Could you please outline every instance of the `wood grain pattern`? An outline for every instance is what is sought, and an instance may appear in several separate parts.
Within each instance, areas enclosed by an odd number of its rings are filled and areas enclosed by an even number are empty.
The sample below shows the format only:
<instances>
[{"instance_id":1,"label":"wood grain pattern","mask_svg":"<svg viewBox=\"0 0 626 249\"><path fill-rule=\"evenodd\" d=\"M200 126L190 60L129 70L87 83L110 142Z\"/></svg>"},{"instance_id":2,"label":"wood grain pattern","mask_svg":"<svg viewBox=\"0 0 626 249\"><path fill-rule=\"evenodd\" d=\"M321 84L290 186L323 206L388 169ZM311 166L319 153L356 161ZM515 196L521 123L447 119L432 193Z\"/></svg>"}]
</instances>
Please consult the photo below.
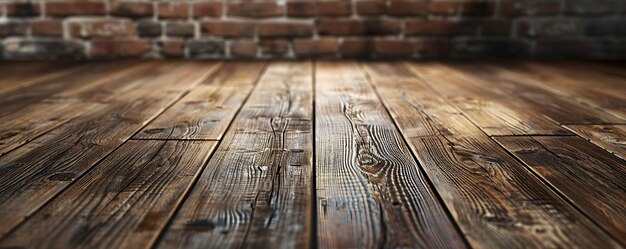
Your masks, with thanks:
<instances>
[{"instance_id":1,"label":"wood grain pattern","mask_svg":"<svg viewBox=\"0 0 626 249\"><path fill-rule=\"evenodd\" d=\"M410 68L416 73L427 83L448 99L484 131L489 135L510 135L543 134L558 135L569 134L569 132L561 127L557 123L543 115L533 106L513 95L497 91L493 88L481 85L481 79L471 78L439 63L413 63Z\"/></svg>"},{"instance_id":2,"label":"wood grain pattern","mask_svg":"<svg viewBox=\"0 0 626 249\"><path fill-rule=\"evenodd\" d=\"M178 99L185 91L201 82L215 67L216 63L203 63L197 62L177 70L173 70L166 73L146 76L143 87L126 93L117 97L116 102L100 106L50 131L0 158L0 204L0 238L38 209L122 143L174 101Z\"/></svg>"},{"instance_id":3,"label":"wood grain pattern","mask_svg":"<svg viewBox=\"0 0 626 249\"><path fill-rule=\"evenodd\" d=\"M626 160L626 125L567 125L565 127L580 136L588 140L594 144L610 152L624 160Z\"/></svg>"},{"instance_id":4,"label":"wood grain pattern","mask_svg":"<svg viewBox=\"0 0 626 249\"><path fill-rule=\"evenodd\" d=\"M388 114L356 63L344 62L340 63L318 62L316 69L316 170L318 206L319 246L325 248L461 248L466 246L446 214L416 162L411 158L409 150Z\"/></svg>"},{"instance_id":5,"label":"wood grain pattern","mask_svg":"<svg viewBox=\"0 0 626 249\"><path fill-rule=\"evenodd\" d=\"M502 69L509 70L516 73L518 77L527 78L532 79L536 85L545 89L575 100L587 105L602 109L622 119L626 119L626 94L622 91L614 91L609 94L604 90L601 90L601 87L597 87L592 84L594 81L589 82L584 80L568 77L565 74L556 72L552 70L536 66L530 63L508 65Z\"/></svg>"},{"instance_id":6,"label":"wood grain pattern","mask_svg":"<svg viewBox=\"0 0 626 249\"><path fill-rule=\"evenodd\" d=\"M196 88L143 129L133 138L140 139L208 139L219 140L235 115L254 86L264 67L264 63L247 63L237 62L227 64L205 82Z\"/></svg>"},{"instance_id":7,"label":"wood grain pattern","mask_svg":"<svg viewBox=\"0 0 626 249\"><path fill-rule=\"evenodd\" d=\"M610 114L599 108L593 108L538 87L527 79L520 78L513 74L498 67L476 63L472 64L462 63L454 63L454 67L461 70L464 74L473 79L471 82L481 85L484 91L490 91L495 93L499 96L505 96L510 101L521 101L527 104L531 111L545 116L560 124L590 124L613 123L626 122L625 120Z\"/></svg>"},{"instance_id":8,"label":"wood grain pattern","mask_svg":"<svg viewBox=\"0 0 626 249\"><path fill-rule=\"evenodd\" d=\"M0 242L1 247L43 248L149 248L176 208L178 206L215 146L215 141L128 141L52 201Z\"/></svg>"},{"instance_id":9,"label":"wood grain pattern","mask_svg":"<svg viewBox=\"0 0 626 249\"><path fill-rule=\"evenodd\" d=\"M83 67L77 66L73 63L62 63L40 62L14 62L10 65L2 65L0 68L0 72L6 72L0 75L0 94L6 93L35 84L39 82L58 77L75 70L79 70Z\"/></svg>"},{"instance_id":10,"label":"wood grain pattern","mask_svg":"<svg viewBox=\"0 0 626 249\"><path fill-rule=\"evenodd\" d=\"M626 166L626 162L578 137L499 137L494 139L512 153L556 189L599 224L623 244L626 244L626 218Z\"/></svg>"},{"instance_id":11,"label":"wood grain pattern","mask_svg":"<svg viewBox=\"0 0 626 249\"><path fill-rule=\"evenodd\" d=\"M312 66L310 62L277 62L271 64L244 106L238 114L187 200L182 206L164 235L160 248L310 248L312 237L312 134Z\"/></svg>"},{"instance_id":12,"label":"wood grain pattern","mask_svg":"<svg viewBox=\"0 0 626 249\"><path fill-rule=\"evenodd\" d=\"M427 174L471 245L478 248L520 248L575 247L619 248L619 244L545 185L527 169L508 154L497 144L435 92L421 79L401 82L381 80L371 77L378 91L406 139L408 140L412 151ZM398 69L402 64L379 65L367 64L365 68L379 66L378 72L382 72L385 68L396 68L394 73L400 73Z\"/></svg>"}]
</instances>

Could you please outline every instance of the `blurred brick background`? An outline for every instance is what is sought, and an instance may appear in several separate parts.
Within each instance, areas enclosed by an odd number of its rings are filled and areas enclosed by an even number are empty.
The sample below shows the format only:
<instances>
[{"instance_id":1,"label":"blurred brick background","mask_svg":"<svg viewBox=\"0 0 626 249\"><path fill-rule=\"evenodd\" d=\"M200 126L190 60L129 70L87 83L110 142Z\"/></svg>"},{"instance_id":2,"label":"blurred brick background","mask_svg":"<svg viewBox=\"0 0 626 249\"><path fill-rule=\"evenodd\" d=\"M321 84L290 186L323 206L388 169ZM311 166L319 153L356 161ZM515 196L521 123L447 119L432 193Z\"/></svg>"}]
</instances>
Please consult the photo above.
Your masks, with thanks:
<instances>
[{"instance_id":1,"label":"blurred brick background","mask_svg":"<svg viewBox=\"0 0 626 249\"><path fill-rule=\"evenodd\" d=\"M137 58L305 58L312 57L345 58L472 58L495 57L573 57L603 59L626 59L626 0L186 0L0 0L0 58L5 59L70 59Z\"/></svg>"}]
</instances>

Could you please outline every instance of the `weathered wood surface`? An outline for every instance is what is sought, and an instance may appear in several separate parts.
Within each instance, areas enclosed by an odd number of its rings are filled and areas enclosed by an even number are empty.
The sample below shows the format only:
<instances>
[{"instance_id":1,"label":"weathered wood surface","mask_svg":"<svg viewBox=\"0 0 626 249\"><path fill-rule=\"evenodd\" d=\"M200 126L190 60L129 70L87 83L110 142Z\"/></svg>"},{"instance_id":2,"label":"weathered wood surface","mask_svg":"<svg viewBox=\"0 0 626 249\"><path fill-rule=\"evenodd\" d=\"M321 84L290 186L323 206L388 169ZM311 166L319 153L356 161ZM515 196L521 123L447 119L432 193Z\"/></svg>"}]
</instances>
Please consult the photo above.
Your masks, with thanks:
<instances>
[{"instance_id":1,"label":"weathered wood surface","mask_svg":"<svg viewBox=\"0 0 626 249\"><path fill-rule=\"evenodd\" d=\"M316 161L318 229L319 245L324 248L462 248L466 246L430 187L426 178L419 170L419 166L411 156L409 150L386 110L356 63L344 62L339 63L325 62L318 62L316 69Z\"/></svg>"},{"instance_id":2,"label":"weathered wood surface","mask_svg":"<svg viewBox=\"0 0 626 249\"><path fill-rule=\"evenodd\" d=\"M0 204L0 238L56 195L90 168L129 138L143 126L179 98L185 91L201 82L216 67L215 63L198 63L191 63L184 67L161 74L147 75L143 87L118 96L115 101L91 110L38 137L30 142L0 157Z\"/></svg>"},{"instance_id":3,"label":"weathered wood surface","mask_svg":"<svg viewBox=\"0 0 626 249\"><path fill-rule=\"evenodd\" d=\"M313 204L312 137L312 66L310 62L276 62L270 64L266 72L232 124L193 190L173 220L172 224L165 232L159 248L309 248L312 244L312 208Z\"/></svg>"},{"instance_id":4,"label":"weathered wood surface","mask_svg":"<svg viewBox=\"0 0 626 249\"><path fill-rule=\"evenodd\" d=\"M539 109L525 101L500 89L487 86L480 78L474 78L439 63L412 63L411 68L425 82L448 99L477 125L489 135L515 135L538 134L561 135L569 132L541 113Z\"/></svg>"},{"instance_id":5,"label":"weathered wood surface","mask_svg":"<svg viewBox=\"0 0 626 249\"><path fill-rule=\"evenodd\" d=\"M225 65L205 82L188 94L138 133L134 138L139 139L206 139L219 140L252 89L263 71L264 63L258 62L254 63L234 62Z\"/></svg>"},{"instance_id":6,"label":"weathered wood surface","mask_svg":"<svg viewBox=\"0 0 626 249\"><path fill-rule=\"evenodd\" d=\"M495 139L505 148L512 153L563 195L599 224L623 244L626 244L626 215L626 161L620 159L579 137L499 137Z\"/></svg>"},{"instance_id":7,"label":"weathered wood surface","mask_svg":"<svg viewBox=\"0 0 626 249\"><path fill-rule=\"evenodd\" d=\"M565 127L580 136L588 140L594 144L608 151L625 160L626 160L626 125L567 125Z\"/></svg>"},{"instance_id":8,"label":"weathered wood surface","mask_svg":"<svg viewBox=\"0 0 626 249\"><path fill-rule=\"evenodd\" d=\"M384 75L385 68L391 68L397 75L403 64L366 64L367 72L376 71L378 76L371 77L383 101L388 108L414 153L457 223L472 246L480 248L529 248L558 247L619 248L619 244L591 221L554 192L523 165L519 163L446 101L430 88L431 84L421 79L403 81L377 80ZM367 68L378 67L375 71Z\"/></svg>"},{"instance_id":9,"label":"weathered wood surface","mask_svg":"<svg viewBox=\"0 0 626 249\"><path fill-rule=\"evenodd\" d=\"M1 247L30 248L150 248L163 228L178 206L215 146L215 141L128 141L107 157L84 176L78 180L4 239L0 243Z\"/></svg>"},{"instance_id":10,"label":"weathered wood surface","mask_svg":"<svg viewBox=\"0 0 626 249\"><path fill-rule=\"evenodd\" d=\"M555 72L552 70L529 63L515 64L502 67L502 70L508 70L514 72L519 77L532 79L537 86L580 102L593 107L602 109L622 119L626 119L626 94L623 90L615 89L608 94L606 89L593 84L595 81L590 82L572 77L569 77L564 73Z\"/></svg>"},{"instance_id":11,"label":"weathered wood surface","mask_svg":"<svg viewBox=\"0 0 626 249\"><path fill-rule=\"evenodd\" d=\"M508 71L503 70L499 67L476 63L475 64L459 63L454 63L454 67L463 71L466 76L473 77L472 82L481 85L483 91L490 91L507 98L507 101L520 101L527 104L531 111L547 117L560 124L591 124L614 123L626 122L625 120L606 112L599 108L593 108L536 86L536 84L529 79L523 79Z\"/></svg>"}]
</instances>

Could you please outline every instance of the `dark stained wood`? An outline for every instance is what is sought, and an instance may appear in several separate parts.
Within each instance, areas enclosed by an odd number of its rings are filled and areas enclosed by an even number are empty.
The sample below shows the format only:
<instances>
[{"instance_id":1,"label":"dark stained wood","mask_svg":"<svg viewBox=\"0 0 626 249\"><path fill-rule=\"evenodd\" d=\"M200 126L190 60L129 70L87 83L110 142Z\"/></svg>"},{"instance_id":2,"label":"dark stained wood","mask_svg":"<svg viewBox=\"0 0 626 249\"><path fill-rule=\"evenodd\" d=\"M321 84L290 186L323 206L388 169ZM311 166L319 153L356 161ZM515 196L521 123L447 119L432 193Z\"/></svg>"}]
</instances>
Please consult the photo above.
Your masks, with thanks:
<instances>
[{"instance_id":1,"label":"dark stained wood","mask_svg":"<svg viewBox=\"0 0 626 249\"><path fill-rule=\"evenodd\" d=\"M419 170L419 166L410 155L409 150L384 107L369 84L356 63L346 62L337 63L327 62L318 62L316 69L316 165L319 243L320 248L462 248L466 246L430 187L425 177Z\"/></svg>"},{"instance_id":2,"label":"dark stained wood","mask_svg":"<svg viewBox=\"0 0 626 249\"><path fill-rule=\"evenodd\" d=\"M430 88L431 83L420 79L404 81L377 80L376 77L371 77L383 101L388 108L414 153L457 223L472 246L479 248L535 248L556 247L619 248L619 244L577 210L551 190L523 165L519 163L446 101ZM394 74L400 73L401 64L394 63L389 66L382 65L377 71L381 72L386 68L394 68ZM373 67L378 65L367 64L366 69Z\"/></svg>"},{"instance_id":3,"label":"dark stained wood","mask_svg":"<svg viewBox=\"0 0 626 249\"><path fill-rule=\"evenodd\" d=\"M89 103L55 102L30 105L17 113L0 116L0 144L0 156L30 141L36 137L57 126L83 113L95 105Z\"/></svg>"},{"instance_id":4,"label":"dark stained wood","mask_svg":"<svg viewBox=\"0 0 626 249\"><path fill-rule=\"evenodd\" d=\"M570 133L555 122L541 113L533 106L515 96L481 84L482 80L468 76L439 63L412 63L411 68L422 80L447 98L485 132L489 135L555 134L560 135Z\"/></svg>"},{"instance_id":5,"label":"dark stained wood","mask_svg":"<svg viewBox=\"0 0 626 249\"><path fill-rule=\"evenodd\" d=\"M3 240L0 243L4 247L37 248L149 248L176 208L200 171L216 143L211 141L128 141L52 201Z\"/></svg>"},{"instance_id":6,"label":"dark stained wood","mask_svg":"<svg viewBox=\"0 0 626 249\"><path fill-rule=\"evenodd\" d=\"M509 70L515 73L519 77L532 79L534 84L537 86L580 102L590 106L602 109L622 119L626 119L626 95L623 91L604 89L598 85L592 84L598 81L590 81L569 77L565 73L560 73L548 68L542 67L529 63L523 64L516 64L503 67L503 70Z\"/></svg>"},{"instance_id":7,"label":"dark stained wood","mask_svg":"<svg viewBox=\"0 0 626 249\"><path fill-rule=\"evenodd\" d=\"M220 139L233 118L254 86L264 67L264 63L251 63L235 62L226 64L214 75L183 98L153 121L133 138L140 139L211 139L216 140Z\"/></svg>"},{"instance_id":8,"label":"dark stained wood","mask_svg":"<svg viewBox=\"0 0 626 249\"><path fill-rule=\"evenodd\" d=\"M13 91L17 89L29 86L37 83L43 81L61 76L75 70L80 70L81 66L76 66L72 63L33 62L18 62L8 65L4 65L0 66L0 72L4 72L0 76L0 94L2 94Z\"/></svg>"},{"instance_id":9,"label":"dark stained wood","mask_svg":"<svg viewBox=\"0 0 626 249\"><path fill-rule=\"evenodd\" d=\"M545 116L555 121L560 124L590 124L626 122L625 120L610 114L598 108L593 108L556 94L528 83L529 79L523 79L508 71L502 70L498 67L475 63L471 64L463 63L454 63L455 68L461 69L467 77L473 77L472 83L480 84L484 91L490 91L495 93L499 96L506 96L508 101L521 101L527 104L531 111Z\"/></svg>"},{"instance_id":10,"label":"dark stained wood","mask_svg":"<svg viewBox=\"0 0 626 249\"><path fill-rule=\"evenodd\" d=\"M597 147L578 137L497 137L496 141L513 154L560 192L622 243L626 244L626 218L626 162Z\"/></svg>"},{"instance_id":11,"label":"dark stained wood","mask_svg":"<svg viewBox=\"0 0 626 249\"><path fill-rule=\"evenodd\" d=\"M163 74L147 75L143 87L128 92L117 97L115 102L105 104L69 121L5 155L0 158L0 204L0 238L74 181L101 159L129 138L143 126L179 98L187 90L200 83L216 67L215 63L194 62L178 70L172 70Z\"/></svg>"},{"instance_id":12,"label":"dark stained wood","mask_svg":"<svg viewBox=\"0 0 626 249\"><path fill-rule=\"evenodd\" d=\"M580 136L588 140L594 144L608 151L625 160L626 160L626 125L567 125L565 127Z\"/></svg>"},{"instance_id":13,"label":"dark stained wood","mask_svg":"<svg viewBox=\"0 0 626 249\"><path fill-rule=\"evenodd\" d=\"M171 225L166 231L158 248L310 248L312 237L312 207L313 203L312 170L312 68L311 62L277 62L271 64L224 137L193 190L175 217Z\"/></svg>"}]
</instances>

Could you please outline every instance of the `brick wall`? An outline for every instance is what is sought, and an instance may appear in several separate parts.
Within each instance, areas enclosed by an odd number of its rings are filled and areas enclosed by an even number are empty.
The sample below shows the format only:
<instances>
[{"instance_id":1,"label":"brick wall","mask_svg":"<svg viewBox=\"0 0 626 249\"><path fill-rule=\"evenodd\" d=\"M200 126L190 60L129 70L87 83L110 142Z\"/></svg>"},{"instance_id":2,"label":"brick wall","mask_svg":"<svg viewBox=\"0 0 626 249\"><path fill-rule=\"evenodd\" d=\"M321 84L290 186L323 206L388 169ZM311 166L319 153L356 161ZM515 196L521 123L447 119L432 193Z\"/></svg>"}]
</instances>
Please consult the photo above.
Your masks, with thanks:
<instances>
[{"instance_id":1,"label":"brick wall","mask_svg":"<svg viewBox=\"0 0 626 249\"><path fill-rule=\"evenodd\" d=\"M91 59L128 57L155 58L286 58L322 57L343 58L464 58L518 56L537 57L578 57L607 59L626 58L626 0L194 0L0 0L0 56L5 59Z\"/></svg>"}]
</instances>

